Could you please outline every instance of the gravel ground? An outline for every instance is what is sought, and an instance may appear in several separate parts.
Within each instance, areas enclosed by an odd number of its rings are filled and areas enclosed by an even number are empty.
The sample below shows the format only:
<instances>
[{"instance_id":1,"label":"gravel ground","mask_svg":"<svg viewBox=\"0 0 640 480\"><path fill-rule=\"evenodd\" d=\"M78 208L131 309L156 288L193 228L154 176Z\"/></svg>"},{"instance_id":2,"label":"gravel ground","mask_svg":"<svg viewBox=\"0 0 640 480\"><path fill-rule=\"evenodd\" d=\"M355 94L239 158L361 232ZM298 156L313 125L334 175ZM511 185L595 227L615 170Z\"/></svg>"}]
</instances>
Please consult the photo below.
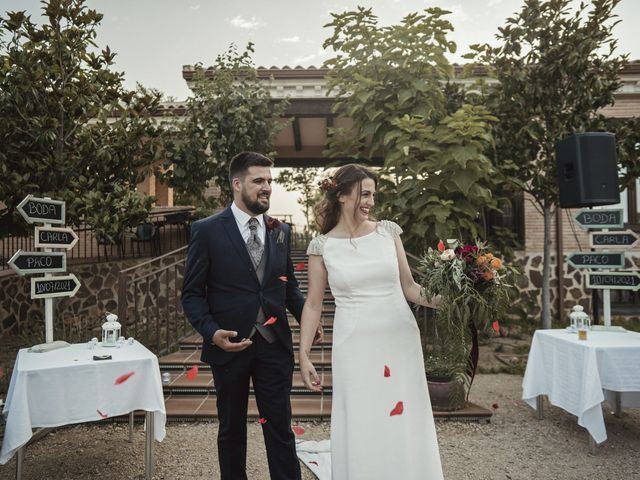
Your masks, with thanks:
<instances>
[{"instance_id":1,"label":"gravel ground","mask_svg":"<svg viewBox=\"0 0 640 480\"><path fill-rule=\"evenodd\" d=\"M627 410L619 420L605 410L608 439L595 456L589 455L588 434L578 425L575 417L558 408L545 405L545 419L539 422L532 411L521 399L521 377L507 374L477 375L470 399L483 407L498 404L492 422L487 424L446 421L436 423L445 476L448 480L469 479L487 480L510 479L600 479L623 480L640 478L640 410ZM134 443L128 444L127 426L123 424L83 425L60 429L29 448L24 463L23 480L89 479L143 479L144 441L141 425L137 425ZM218 423L197 423L187 424L169 423L167 429L167 437L162 443L156 444L157 463L155 479L207 479L218 478L215 442ZM249 425L248 476L251 480L269 479L260 425L256 422ZM300 424L307 430L302 438L318 440L329 437L329 422ZM15 458L0 468L0 479L14 479ZM303 480L316 478L303 466Z\"/></svg>"}]
</instances>

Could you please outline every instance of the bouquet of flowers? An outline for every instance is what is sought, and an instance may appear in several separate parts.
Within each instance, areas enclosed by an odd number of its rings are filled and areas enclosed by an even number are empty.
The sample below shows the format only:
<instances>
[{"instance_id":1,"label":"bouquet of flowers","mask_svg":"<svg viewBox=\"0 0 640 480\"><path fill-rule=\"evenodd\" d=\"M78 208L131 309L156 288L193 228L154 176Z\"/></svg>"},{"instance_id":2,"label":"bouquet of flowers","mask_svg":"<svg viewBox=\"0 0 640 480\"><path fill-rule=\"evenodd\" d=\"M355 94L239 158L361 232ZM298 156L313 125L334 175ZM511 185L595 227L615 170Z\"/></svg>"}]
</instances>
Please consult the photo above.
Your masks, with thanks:
<instances>
[{"instance_id":1,"label":"bouquet of flowers","mask_svg":"<svg viewBox=\"0 0 640 480\"><path fill-rule=\"evenodd\" d=\"M422 258L421 265L424 275L422 279L423 294L427 299L439 295L441 299L436 318L433 338L428 339L431 344L426 356L427 373L431 370L441 374L446 372L451 377L458 378L469 387L475 371L475 362L471 361L472 338L478 331L499 332L499 318L503 316L517 293L517 289L510 284L516 269L508 266L483 243L463 244L456 240L447 240L448 246L441 239L436 249L430 248Z\"/></svg>"}]
</instances>

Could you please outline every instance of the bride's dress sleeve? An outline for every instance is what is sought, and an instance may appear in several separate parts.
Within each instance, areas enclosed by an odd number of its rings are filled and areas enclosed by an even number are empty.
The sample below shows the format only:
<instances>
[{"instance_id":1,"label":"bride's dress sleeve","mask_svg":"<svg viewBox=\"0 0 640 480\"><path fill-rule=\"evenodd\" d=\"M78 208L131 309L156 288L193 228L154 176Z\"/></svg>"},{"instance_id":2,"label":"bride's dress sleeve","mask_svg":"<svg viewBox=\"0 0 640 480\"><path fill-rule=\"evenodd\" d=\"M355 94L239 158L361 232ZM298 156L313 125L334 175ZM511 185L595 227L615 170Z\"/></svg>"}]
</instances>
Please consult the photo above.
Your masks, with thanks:
<instances>
[{"instance_id":1,"label":"bride's dress sleeve","mask_svg":"<svg viewBox=\"0 0 640 480\"><path fill-rule=\"evenodd\" d=\"M324 245L326 241L326 235L318 235L311 241L307 249L307 255L316 255L323 256Z\"/></svg>"},{"instance_id":2,"label":"bride's dress sleeve","mask_svg":"<svg viewBox=\"0 0 640 480\"><path fill-rule=\"evenodd\" d=\"M390 234L395 238L399 237L403 232L402 228L396 223L392 221L386 220L380 220L380 226L382 230Z\"/></svg>"}]
</instances>

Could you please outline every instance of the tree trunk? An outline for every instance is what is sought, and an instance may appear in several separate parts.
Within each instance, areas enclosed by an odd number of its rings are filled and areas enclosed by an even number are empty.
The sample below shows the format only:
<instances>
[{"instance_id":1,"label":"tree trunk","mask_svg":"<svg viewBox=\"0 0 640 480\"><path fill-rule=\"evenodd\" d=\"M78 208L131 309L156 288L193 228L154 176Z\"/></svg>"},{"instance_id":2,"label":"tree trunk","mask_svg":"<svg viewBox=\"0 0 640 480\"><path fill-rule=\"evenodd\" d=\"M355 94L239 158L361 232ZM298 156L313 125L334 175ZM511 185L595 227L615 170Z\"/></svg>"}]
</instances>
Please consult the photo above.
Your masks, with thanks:
<instances>
[{"instance_id":1,"label":"tree trunk","mask_svg":"<svg viewBox=\"0 0 640 480\"><path fill-rule=\"evenodd\" d=\"M544 220L543 261L542 284L542 328L547 329L551 328L550 294L550 252L551 254L550 244L551 210L548 200L545 200L543 204L543 216Z\"/></svg>"}]
</instances>

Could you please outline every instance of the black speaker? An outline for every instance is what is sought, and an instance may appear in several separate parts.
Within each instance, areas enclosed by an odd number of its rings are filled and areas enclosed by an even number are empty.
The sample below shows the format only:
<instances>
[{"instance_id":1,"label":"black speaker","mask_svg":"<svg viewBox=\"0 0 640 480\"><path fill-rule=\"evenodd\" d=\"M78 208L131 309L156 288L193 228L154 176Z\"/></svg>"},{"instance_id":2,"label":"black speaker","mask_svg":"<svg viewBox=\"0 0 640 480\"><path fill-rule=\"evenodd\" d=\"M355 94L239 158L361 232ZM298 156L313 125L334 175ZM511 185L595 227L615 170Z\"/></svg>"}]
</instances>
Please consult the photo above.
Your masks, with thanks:
<instances>
[{"instance_id":1,"label":"black speaker","mask_svg":"<svg viewBox=\"0 0 640 480\"><path fill-rule=\"evenodd\" d=\"M557 174L560 199L560 207L565 208L607 205L620 203L620 198L615 140L615 136L610 133L596 132L574 134L556 143Z\"/></svg>"}]
</instances>

